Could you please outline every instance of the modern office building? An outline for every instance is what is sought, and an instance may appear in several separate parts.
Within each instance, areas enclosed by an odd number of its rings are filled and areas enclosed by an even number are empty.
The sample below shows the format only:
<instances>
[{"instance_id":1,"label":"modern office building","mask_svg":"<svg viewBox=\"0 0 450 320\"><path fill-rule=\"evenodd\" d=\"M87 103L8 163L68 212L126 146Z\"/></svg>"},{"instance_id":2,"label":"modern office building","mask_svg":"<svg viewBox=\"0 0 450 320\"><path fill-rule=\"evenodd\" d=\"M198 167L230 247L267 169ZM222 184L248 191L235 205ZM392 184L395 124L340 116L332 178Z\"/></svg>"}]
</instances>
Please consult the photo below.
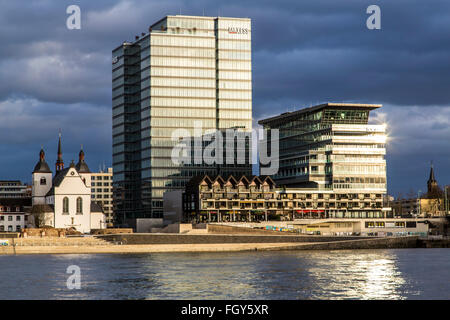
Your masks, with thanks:
<instances>
[{"instance_id":1,"label":"modern office building","mask_svg":"<svg viewBox=\"0 0 450 320\"><path fill-rule=\"evenodd\" d=\"M26 184L23 184L21 181L17 180L3 180L1 181L0 182L0 198L24 198L30 197L31 199L31 186Z\"/></svg>"},{"instance_id":2,"label":"modern office building","mask_svg":"<svg viewBox=\"0 0 450 320\"><path fill-rule=\"evenodd\" d=\"M101 170L98 172L91 173L91 200L96 202L102 208L105 215L106 219L107 226L111 227L114 223L113 208L113 194L112 190L113 176L113 168L109 168L106 170Z\"/></svg>"},{"instance_id":3,"label":"modern office building","mask_svg":"<svg viewBox=\"0 0 450 320\"><path fill-rule=\"evenodd\" d=\"M210 130L222 130L230 128L249 133L252 128L251 20L247 18L235 18L175 15L165 17L150 26L146 32L136 36L134 42L125 42L112 51L112 77L114 200L114 210L119 225L137 218L162 217L163 193L172 190L182 190L191 177L202 174L216 174L220 167L200 163L179 165L172 161L172 149L179 141L172 139L175 129L183 129L191 136L203 136ZM236 166L235 174L251 174L251 163L243 166Z\"/></svg>"},{"instance_id":4,"label":"modern office building","mask_svg":"<svg viewBox=\"0 0 450 320\"><path fill-rule=\"evenodd\" d=\"M279 186L289 188L290 197L301 199L305 198L305 190L310 190L311 200L315 198L317 203L312 207L319 213L327 213L331 217L351 217L358 218L386 216L386 211L390 208L383 208L383 197L386 193L386 163L385 158L386 128L385 124L368 124L369 112L382 106L374 104L327 103L284 114L258 121L268 131L275 129L279 129L279 172L271 177ZM345 201L331 201L326 207L326 202L320 200L332 198L337 200L344 199ZM299 213L309 213L308 208L298 208ZM297 196L293 189L298 189ZM270 144L270 134L268 134Z\"/></svg>"}]
</instances>

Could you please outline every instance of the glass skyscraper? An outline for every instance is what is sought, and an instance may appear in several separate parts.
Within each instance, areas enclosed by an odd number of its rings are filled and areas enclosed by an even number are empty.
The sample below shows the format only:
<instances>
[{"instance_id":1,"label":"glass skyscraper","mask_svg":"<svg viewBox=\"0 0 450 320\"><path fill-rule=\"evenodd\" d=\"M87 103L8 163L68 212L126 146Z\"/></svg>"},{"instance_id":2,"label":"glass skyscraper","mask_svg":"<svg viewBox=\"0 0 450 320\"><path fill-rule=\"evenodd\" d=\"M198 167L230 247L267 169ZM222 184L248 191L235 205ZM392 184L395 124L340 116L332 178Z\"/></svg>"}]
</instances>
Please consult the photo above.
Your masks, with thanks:
<instances>
[{"instance_id":1,"label":"glass skyscraper","mask_svg":"<svg viewBox=\"0 0 450 320\"><path fill-rule=\"evenodd\" d=\"M207 174L213 175L223 173L224 166L200 164L175 164L171 157L173 147L178 143L172 139L172 132L180 128L188 130L190 135L204 135L207 130L224 130L229 128L250 133L252 126L251 23L250 19L177 15L166 17L150 26L147 32L135 37L135 42L125 42L112 51L112 75L114 206L117 223L122 224L130 219L139 218L161 217L163 193L169 190L182 189L192 176ZM251 174L251 163L228 167L227 173L236 175ZM194 128L200 124L201 130Z\"/></svg>"}]
</instances>

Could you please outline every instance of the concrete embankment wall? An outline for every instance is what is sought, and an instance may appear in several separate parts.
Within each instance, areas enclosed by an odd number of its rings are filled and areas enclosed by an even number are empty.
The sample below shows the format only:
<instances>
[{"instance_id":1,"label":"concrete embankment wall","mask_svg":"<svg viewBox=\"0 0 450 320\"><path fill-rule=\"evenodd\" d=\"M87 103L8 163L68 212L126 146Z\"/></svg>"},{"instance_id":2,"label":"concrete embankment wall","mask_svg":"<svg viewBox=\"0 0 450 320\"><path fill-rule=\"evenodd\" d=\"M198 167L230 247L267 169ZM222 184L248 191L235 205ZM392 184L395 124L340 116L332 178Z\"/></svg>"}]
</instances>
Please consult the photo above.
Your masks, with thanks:
<instances>
[{"instance_id":1,"label":"concrete embankment wall","mask_svg":"<svg viewBox=\"0 0 450 320\"><path fill-rule=\"evenodd\" d=\"M425 240L419 239L418 242L418 247L425 248L450 248L450 239L443 239Z\"/></svg>"},{"instance_id":2,"label":"concrete embankment wall","mask_svg":"<svg viewBox=\"0 0 450 320\"><path fill-rule=\"evenodd\" d=\"M344 250L367 249L384 249L407 248L418 248L418 236L409 236L407 237L400 237L378 238L356 240L336 241L332 242L316 243L303 244L298 246L292 246L280 247L276 249L268 248L262 250Z\"/></svg>"},{"instance_id":3,"label":"concrete embankment wall","mask_svg":"<svg viewBox=\"0 0 450 320\"><path fill-rule=\"evenodd\" d=\"M241 235L208 234L204 235L180 234L120 234L116 235L99 235L98 238L113 242L119 242L123 244L196 244L229 243L277 243L300 242L325 242L363 239L360 237L344 237L310 236L284 235Z\"/></svg>"},{"instance_id":4,"label":"concrete embankment wall","mask_svg":"<svg viewBox=\"0 0 450 320\"><path fill-rule=\"evenodd\" d=\"M265 235L269 234L280 235L280 234L284 235L286 233L279 231L268 230L262 229L257 229L246 227L238 226L234 226L214 224L209 224L208 223L207 228L208 233L213 234L258 234ZM288 235L290 234L288 233L286 234Z\"/></svg>"}]
</instances>

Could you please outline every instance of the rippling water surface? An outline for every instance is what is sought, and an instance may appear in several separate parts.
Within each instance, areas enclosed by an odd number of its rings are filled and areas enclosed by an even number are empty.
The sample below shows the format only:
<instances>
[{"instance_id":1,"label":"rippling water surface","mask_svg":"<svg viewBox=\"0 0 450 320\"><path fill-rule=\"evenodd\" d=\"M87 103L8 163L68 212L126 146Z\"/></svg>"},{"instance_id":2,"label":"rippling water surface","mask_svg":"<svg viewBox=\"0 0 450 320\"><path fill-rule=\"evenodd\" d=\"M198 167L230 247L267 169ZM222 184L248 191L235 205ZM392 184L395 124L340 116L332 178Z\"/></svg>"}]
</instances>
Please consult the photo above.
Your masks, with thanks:
<instances>
[{"instance_id":1,"label":"rippling water surface","mask_svg":"<svg viewBox=\"0 0 450 320\"><path fill-rule=\"evenodd\" d=\"M397 249L391 250L246 252L228 253L186 253L130 254L36 255L0 256L0 299L450 299L450 249ZM69 290L65 284L69 275L66 271L69 265L79 265L81 272L81 290Z\"/></svg>"}]
</instances>

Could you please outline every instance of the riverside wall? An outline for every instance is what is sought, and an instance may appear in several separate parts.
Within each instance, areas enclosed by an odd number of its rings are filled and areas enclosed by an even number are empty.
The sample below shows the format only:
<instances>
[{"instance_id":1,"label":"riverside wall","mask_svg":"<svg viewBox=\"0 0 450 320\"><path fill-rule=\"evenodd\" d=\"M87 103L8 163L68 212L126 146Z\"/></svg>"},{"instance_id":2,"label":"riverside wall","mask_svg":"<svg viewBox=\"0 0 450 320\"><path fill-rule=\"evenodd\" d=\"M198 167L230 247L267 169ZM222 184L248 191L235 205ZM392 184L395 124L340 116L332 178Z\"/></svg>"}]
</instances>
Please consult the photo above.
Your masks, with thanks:
<instances>
[{"instance_id":1,"label":"riverside wall","mask_svg":"<svg viewBox=\"0 0 450 320\"><path fill-rule=\"evenodd\" d=\"M341 236L337 237L329 236L309 236L270 234L250 234L246 235L240 234L206 234L202 235L186 234L118 234L116 235L101 235L95 236L101 239L115 243L120 243L126 245L166 244L198 244L241 243L286 243L297 242L301 243L308 242L329 242L351 240L358 240L365 239L364 237L350 236Z\"/></svg>"},{"instance_id":2,"label":"riverside wall","mask_svg":"<svg viewBox=\"0 0 450 320\"><path fill-rule=\"evenodd\" d=\"M304 244L297 246L292 246L280 247L276 250L346 250L369 249L387 249L410 248L419 248L418 240L419 241L417 236L408 236L406 237L399 237L377 238L366 239L356 240L349 240L329 242L317 243L310 243ZM267 248L266 250L274 250L271 248Z\"/></svg>"}]
</instances>

